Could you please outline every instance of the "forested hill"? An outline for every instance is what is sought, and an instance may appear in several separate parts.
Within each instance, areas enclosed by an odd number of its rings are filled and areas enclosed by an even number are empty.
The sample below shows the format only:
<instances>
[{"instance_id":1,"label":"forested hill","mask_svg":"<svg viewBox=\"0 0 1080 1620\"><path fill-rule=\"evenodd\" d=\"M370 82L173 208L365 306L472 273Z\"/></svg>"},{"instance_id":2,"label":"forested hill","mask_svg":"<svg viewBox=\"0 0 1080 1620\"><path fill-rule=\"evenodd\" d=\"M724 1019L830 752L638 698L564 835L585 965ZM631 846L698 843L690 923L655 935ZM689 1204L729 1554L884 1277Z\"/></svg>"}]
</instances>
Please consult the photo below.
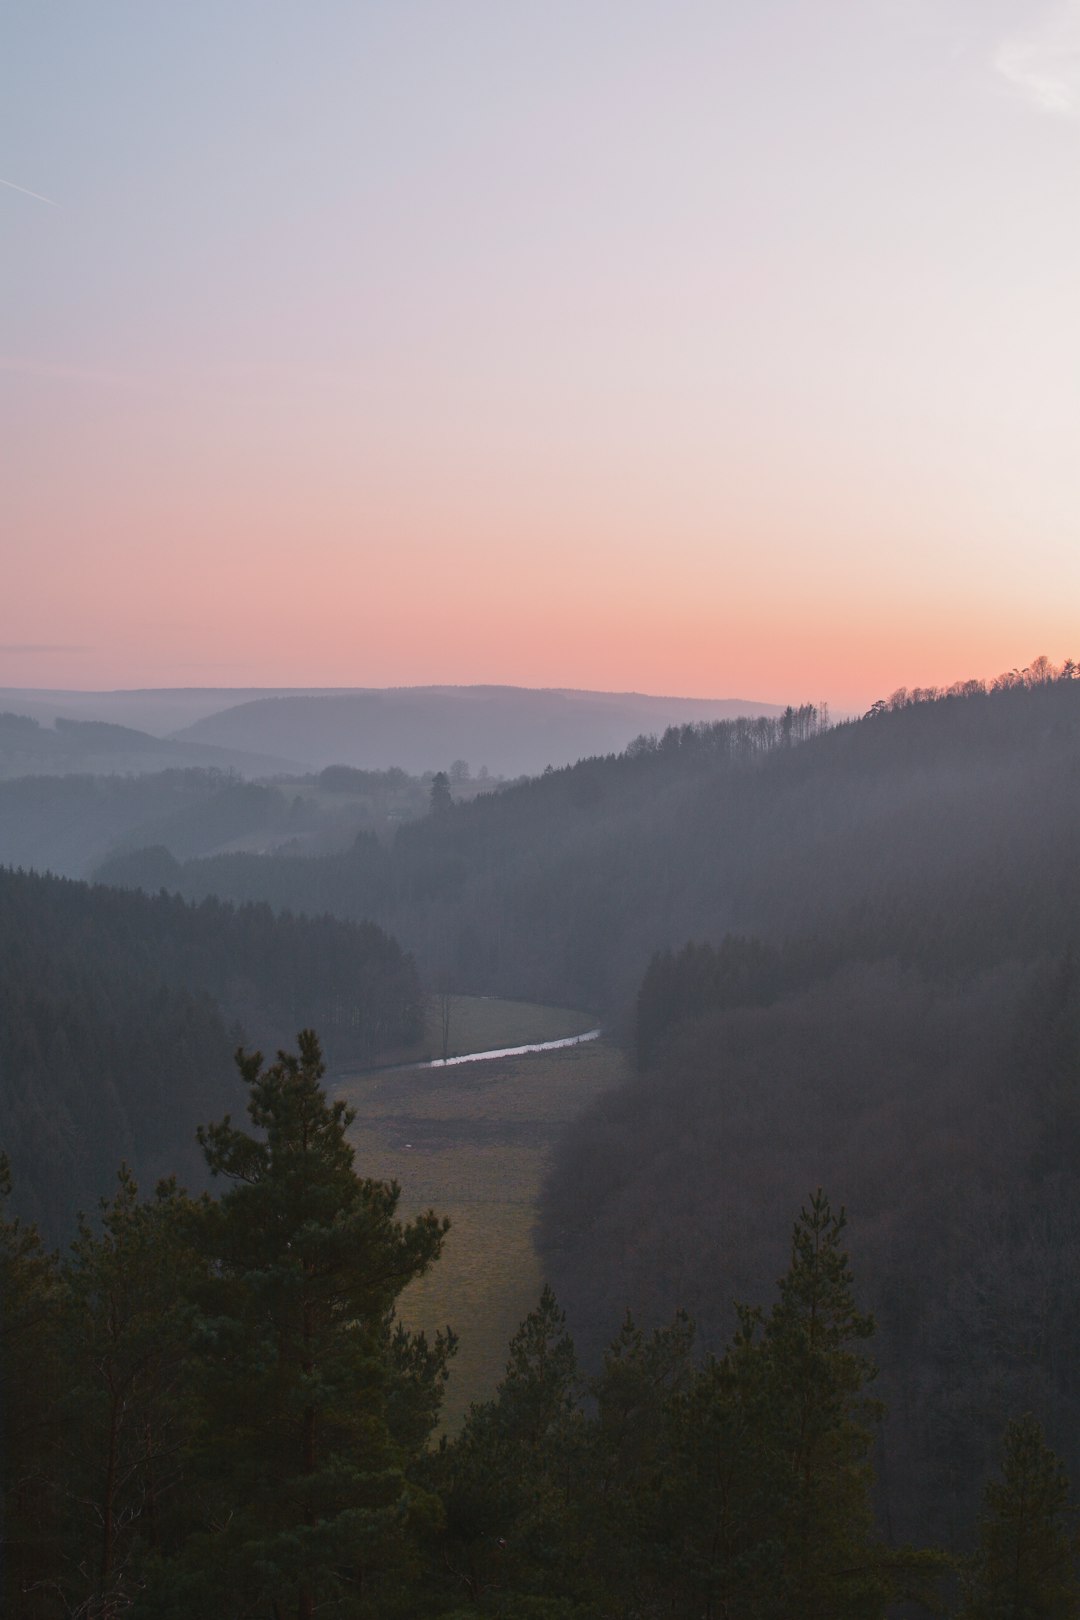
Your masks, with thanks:
<instances>
[{"instance_id":1,"label":"forested hill","mask_svg":"<svg viewBox=\"0 0 1080 1620\"><path fill-rule=\"evenodd\" d=\"M65 880L0 870L0 1146L12 1160L20 1206L54 1235L63 1234L77 1207L91 1209L110 1186L123 1155L145 1182L174 1169L186 1175L202 1163L194 1148L194 1126L229 1107L235 1085L233 1052L240 1038L271 1050L303 1027L318 1027L336 1055L366 1056L416 1035L421 1001L413 962L377 926L274 916L267 906L235 907L212 899L194 907L172 896L148 897Z\"/></svg>"},{"instance_id":2,"label":"forested hill","mask_svg":"<svg viewBox=\"0 0 1080 1620\"><path fill-rule=\"evenodd\" d=\"M578 1341L595 1357L623 1309L648 1325L688 1308L706 1343L720 1346L734 1325L733 1301L751 1299L783 1266L783 1245L767 1237L767 1214L806 1185L828 1184L858 1218L864 1236L860 1275L888 1346L879 1387L890 1413L882 1436L882 1508L897 1536L967 1534L996 1439L1012 1416L1035 1411L1075 1472L1080 1468L1080 1299L1075 1285L1080 1252L1080 829L1080 683L1066 678L939 698L898 696L863 722L822 736L723 798L727 837L699 867L703 908L676 950L655 953L636 995L634 1080L598 1101L564 1138L545 1196L541 1237L546 1269L568 1310ZM709 848L701 825L689 833L699 857Z\"/></svg>"},{"instance_id":3,"label":"forested hill","mask_svg":"<svg viewBox=\"0 0 1080 1620\"><path fill-rule=\"evenodd\" d=\"M195 768L123 774L28 775L0 782L0 865L32 868L87 879L110 858L124 851L158 846L176 858L189 858L228 849L261 852L286 844L292 850L312 853L346 849L361 829L387 834L397 823L427 813L431 785L397 770L370 773L333 766L316 776L278 779L270 783L251 782L222 770Z\"/></svg>"},{"instance_id":4,"label":"forested hill","mask_svg":"<svg viewBox=\"0 0 1080 1620\"><path fill-rule=\"evenodd\" d=\"M629 1001L655 948L745 931L774 939L819 932L866 958L896 958L944 973L1066 943L1080 903L1074 808L1080 772L1080 680L1031 678L986 691L973 682L948 695L903 693L862 720L823 730L811 709L783 718L672 728L658 740L644 738L617 757L594 758L401 827L391 851L365 838L346 854L318 859L225 857L182 864L135 854L110 867L110 880L171 886L192 898L214 893L308 911L376 918L417 954L423 971L453 974L456 987L611 1009Z\"/></svg>"}]
</instances>

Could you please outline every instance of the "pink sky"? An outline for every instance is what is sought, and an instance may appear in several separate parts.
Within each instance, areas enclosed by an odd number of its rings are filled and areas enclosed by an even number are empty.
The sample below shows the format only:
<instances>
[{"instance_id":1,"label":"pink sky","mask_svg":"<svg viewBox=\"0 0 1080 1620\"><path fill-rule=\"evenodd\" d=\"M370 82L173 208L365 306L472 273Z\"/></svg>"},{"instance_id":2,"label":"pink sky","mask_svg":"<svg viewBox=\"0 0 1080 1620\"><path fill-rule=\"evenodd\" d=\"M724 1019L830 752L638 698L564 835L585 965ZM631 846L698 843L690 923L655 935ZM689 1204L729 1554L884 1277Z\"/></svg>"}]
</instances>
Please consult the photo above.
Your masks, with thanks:
<instances>
[{"instance_id":1,"label":"pink sky","mask_svg":"<svg viewBox=\"0 0 1080 1620\"><path fill-rule=\"evenodd\" d=\"M9 272L1 336L0 686L354 685L501 682L864 705L890 690L1080 653L1080 212L1073 205L1080 140L1080 4L897 0L736 8L614 0L516 9L478 0L461 8L351 5L151 8L129 4L9 18L0 87L0 243Z\"/></svg>"}]
</instances>

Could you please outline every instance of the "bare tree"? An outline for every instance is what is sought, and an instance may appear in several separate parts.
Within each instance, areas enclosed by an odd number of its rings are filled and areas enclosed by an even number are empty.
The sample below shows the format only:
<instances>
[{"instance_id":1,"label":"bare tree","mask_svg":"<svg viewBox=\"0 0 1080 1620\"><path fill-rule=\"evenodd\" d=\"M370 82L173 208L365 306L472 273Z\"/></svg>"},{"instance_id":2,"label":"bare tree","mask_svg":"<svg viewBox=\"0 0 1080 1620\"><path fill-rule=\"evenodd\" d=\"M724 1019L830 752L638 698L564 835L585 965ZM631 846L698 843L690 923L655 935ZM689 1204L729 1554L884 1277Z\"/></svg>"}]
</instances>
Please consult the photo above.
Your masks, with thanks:
<instances>
[{"instance_id":1,"label":"bare tree","mask_svg":"<svg viewBox=\"0 0 1080 1620\"><path fill-rule=\"evenodd\" d=\"M443 970L438 976L433 996L434 1007L437 1020L440 1046L440 1055L444 1062L449 1056L454 1006L456 999L449 970Z\"/></svg>"}]
</instances>

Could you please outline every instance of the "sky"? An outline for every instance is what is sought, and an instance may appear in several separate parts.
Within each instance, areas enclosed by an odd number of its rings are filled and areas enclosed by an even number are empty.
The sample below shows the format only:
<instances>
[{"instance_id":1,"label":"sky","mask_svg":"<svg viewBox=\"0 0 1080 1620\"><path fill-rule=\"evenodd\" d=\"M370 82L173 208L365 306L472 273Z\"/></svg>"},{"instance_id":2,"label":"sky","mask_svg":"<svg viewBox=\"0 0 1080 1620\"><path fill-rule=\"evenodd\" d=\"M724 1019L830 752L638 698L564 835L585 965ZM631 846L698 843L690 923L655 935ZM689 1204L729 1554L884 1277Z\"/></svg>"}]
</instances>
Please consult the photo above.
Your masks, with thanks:
<instances>
[{"instance_id":1,"label":"sky","mask_svg":"<svg viewBox=\"0 0 1080 1620\"><path fill-rule=\"evenodd\" d=\"M503 683L865 706L896 687L943 683L1080 651L1080 0L314 0L185 0L184 5L38 0L0 13L0 686L82 687Z\"/></svg>"}]
</instances>

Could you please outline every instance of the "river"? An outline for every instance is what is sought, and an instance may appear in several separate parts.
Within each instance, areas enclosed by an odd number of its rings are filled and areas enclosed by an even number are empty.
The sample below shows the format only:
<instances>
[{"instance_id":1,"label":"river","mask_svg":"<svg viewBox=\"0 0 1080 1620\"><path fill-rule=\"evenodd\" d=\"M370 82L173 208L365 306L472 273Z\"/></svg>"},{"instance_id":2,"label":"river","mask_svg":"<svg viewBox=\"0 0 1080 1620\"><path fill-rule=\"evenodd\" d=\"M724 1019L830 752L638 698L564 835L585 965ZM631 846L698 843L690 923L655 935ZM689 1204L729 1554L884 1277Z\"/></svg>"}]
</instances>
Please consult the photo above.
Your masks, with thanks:
<instances>
[{"instance_id":1,"label":"river","mask_svg":"<svg viewBox=\"0 0 1080 1620\"><path fill-rule=\"evenodd\" d=\"M570 1047L597 1039L602 1031L597 1028L581 1034L532 1044L522 1045L508 1048L492 1049L401 1066L411 1068L426 1069L441 1068L463 1064L507 1058Z\"/></svg>"}]
</instances>

